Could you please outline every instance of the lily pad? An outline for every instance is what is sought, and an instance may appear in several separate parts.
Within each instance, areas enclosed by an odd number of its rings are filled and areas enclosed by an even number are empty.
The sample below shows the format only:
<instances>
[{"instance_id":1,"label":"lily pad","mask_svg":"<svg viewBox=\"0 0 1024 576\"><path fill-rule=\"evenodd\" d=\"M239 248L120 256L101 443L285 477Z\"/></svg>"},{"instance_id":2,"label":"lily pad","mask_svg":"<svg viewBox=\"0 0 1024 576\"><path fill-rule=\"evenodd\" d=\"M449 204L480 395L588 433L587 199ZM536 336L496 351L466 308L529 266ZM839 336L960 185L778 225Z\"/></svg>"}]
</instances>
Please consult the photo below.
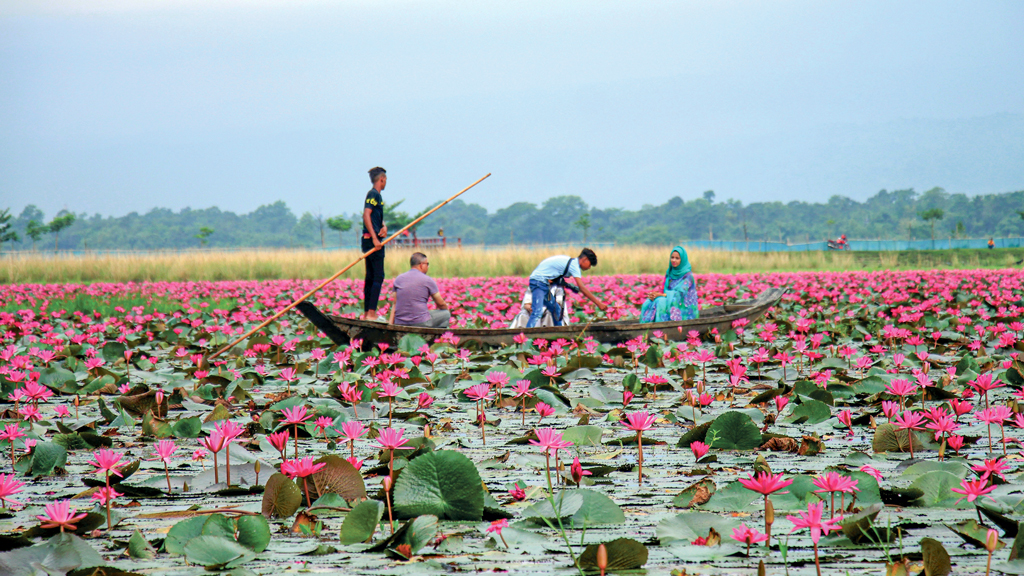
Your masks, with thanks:
<instances>
[{"instance_id":1,"label":"lily pad","mask_svg":"<svg viewBox=\"0 0 1024 576\"><path fill-rule=\"evenodd\" d=\"M375 531L385 511L384 503L374 500L366 500L356 505L345 517L340 532L340 540L342 544L354 544L367 541Z\"/></svg>"},{"instance_id":2,"label":"lily pad","mask_svg":"<svg viewBox=\"0 0 1024 576\"><path fill-rule=\"evenodd\" d=\"M256 555L252 550L228 538L221 536L206 535L194 538L189 541L184 548L184 554L190 562L204 566L209 570L229 569L254 559Z\"/></svg>"},{"instance_id":3,"label":"lily pad","mask_svg":"<svg viewBox=\"0 0 1024 576\"><path fill-rule=\"evenodd\" d=\"M394 487L394 512L398 518L410 518L425 514L431 514L447 520L481 520L483 511L484 493L480 476L473 462L458 452L444 450L427 453L413 460L402 471Z\"/></svg>"},{"instance_id":4,"label":"lily pad","mask_svg":"<svg viewBox=\"0 0 1024 576\"><path fill-rule=\"evenodd\" d=\"M572 492L583 496L583 501L579 509L572 515L570 522L574 528L587 528L599 525L616 524L623 524L626 520L625 515L621 509L611 498L597 491L586 489L577 489Z\"/></svg>"},{"instance_id":5,"label":"lily pad","mask_svg":"<svg viewBox=\"0 0 1024 576\"><path fill-rule=\"evenodd\" d=\"M647 548L638 541L627 538L619 538L612 541L603 543L607 556L607 562L606 569L610 571L638 569L647 563L649 555ZM578 566L584 570L598 569L597 560L598 549L603 544L591 544L581 553L578 559Z\"/></svg>"},{"instance_id":6,"label":"lily pad","mask_svg":"<svg viewBox=\"0 0 1024 576\"><path fill-rule=\"evenodd\" d=\"M761 432L748 415L734 411L730 411L718 416L711 425L706 436L711 439L710 446L714 448L729 450L752 450L758 448L761 444Z\"/></svg>"}]
</instances>

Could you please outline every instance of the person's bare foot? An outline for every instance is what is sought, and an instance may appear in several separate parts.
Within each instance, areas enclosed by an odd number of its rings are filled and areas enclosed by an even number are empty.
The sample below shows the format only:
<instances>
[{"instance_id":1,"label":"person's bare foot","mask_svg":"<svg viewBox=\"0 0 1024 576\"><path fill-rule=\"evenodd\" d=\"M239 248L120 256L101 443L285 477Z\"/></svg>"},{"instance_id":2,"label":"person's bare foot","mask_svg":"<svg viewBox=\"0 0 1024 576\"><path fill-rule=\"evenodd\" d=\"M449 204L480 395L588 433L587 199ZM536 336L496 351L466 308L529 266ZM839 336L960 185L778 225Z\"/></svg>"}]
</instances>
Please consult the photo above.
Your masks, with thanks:
<instances>
[{"instance_id":1,"label":"person's bare foot","mask_svg":"<svg viewBox=\"0 0 1024 576\"><path fill-rule=\"evenodd\" d=\"M377 320L378 316L378 314L374 311L367 311L362 319L368 321L373 321Z\"/></svg>"}]
</instances>

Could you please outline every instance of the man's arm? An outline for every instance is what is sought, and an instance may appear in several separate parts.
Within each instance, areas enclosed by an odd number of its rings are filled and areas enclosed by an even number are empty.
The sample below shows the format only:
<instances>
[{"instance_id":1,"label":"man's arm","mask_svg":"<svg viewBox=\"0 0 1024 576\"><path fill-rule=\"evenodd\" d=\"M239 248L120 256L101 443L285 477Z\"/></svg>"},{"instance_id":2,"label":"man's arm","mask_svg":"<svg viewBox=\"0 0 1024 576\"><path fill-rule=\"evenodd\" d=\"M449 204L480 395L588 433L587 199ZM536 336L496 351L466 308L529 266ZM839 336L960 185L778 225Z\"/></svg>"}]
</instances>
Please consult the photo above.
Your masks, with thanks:
<instances>
[{"instance_id":1,"label":"man's arm","mask_svg":"<svg viewBox=\"0 0 1024 576\"><path fill-rule=\"evenodd\" d=\"M447 304L438 291L432 295L432 297L439 310L447 310L449 309Z\"/></svg>"},{"instance_id":2,"label":"man's arm","mask_svg":"<svg viewBox=\"0 0 1024 576\"><path fill-rule=\"evenodd\" d=\"M582 277L574 278L578 287L583 295L590 300L597 306L599 310L604 311L606 310L608 306L602 302L595 296L588 289L583 278Z\"/></svg>"},{"instance_id":3,"label":"man's arm","mask_svg":"<svg viewBox=\"0 0 1024 576\"><path fill-rule=\"evenodd\" d=\"M370 237L373 242L375 248L379 248L381 244L376 233L372 225L371 216L372 208L364 208L363 221L366 230L369 231Z\"/></svg>"},{"instance_id":4,"label":"man's arm","mask_svg":"<svg viewBox=\"0 0 1024 576\"><path fill-rule=\"evenodd\" d=\"M393 290L388 294L388 298L390 305L390 309L388 317L388 324L394 324L394 320L397 303L397 293ZM395 295L394 302L391 302L391 296Z\"/></svg>"}]
</instances>

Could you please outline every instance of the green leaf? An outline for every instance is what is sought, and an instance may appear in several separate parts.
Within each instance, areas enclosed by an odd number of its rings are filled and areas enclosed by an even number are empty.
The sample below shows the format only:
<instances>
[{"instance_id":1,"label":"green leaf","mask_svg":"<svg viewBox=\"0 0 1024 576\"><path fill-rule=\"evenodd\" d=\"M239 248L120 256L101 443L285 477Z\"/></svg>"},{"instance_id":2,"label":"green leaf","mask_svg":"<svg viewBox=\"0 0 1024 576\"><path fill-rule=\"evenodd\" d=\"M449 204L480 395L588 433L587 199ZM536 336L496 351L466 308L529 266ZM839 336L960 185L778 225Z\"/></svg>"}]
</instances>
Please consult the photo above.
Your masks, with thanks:
<instances>
[{"instance_id":1,"label":"green leaf","mask_svg":"<svg viewBox=\"0 0 1024 576\"><path fill-rule=\"evenodd\" d=\"M578 489L573 492L582 496L583 500L581 506L572 516L570 520L573 528L587 528L599 525L610 524L623 524L626 520L625 515L619 506L609 497L599 492L588 489Z\"/></svg>"},{"instance_id":2,"label":"green leaf","mask_svg":"<svg viewBox=\"0 0 1024 576\"><path fill-rule=\"evenodd\" d=\"M236 526L238 537L238 543L258 553L265 550L271 539L271 534L269 524L266 518L261 515L248 515L239 517L236 521Z\"/></svg>"},{"instance_id":3,"label":"green leaf","mask_svg":"<svg viewBox=\"0 0 1024 576\"><path fill-rule=\"evenodd\" d=\"M253 551L230 539L222 536L203 535L191 539L184 548L184 554L190 562L204 566L209 570L219 570L234 567L254 559L256 555Z\"/></svg>"},{"instance_id":4,"label":"green leaf","mask_svg":"<svg viewBox=\"0 0 1024 576\"><path fill-rule=\"evenodd\" d=\"M346 516L343 522L340 533L340 540L342 544L354 544L367 541L375 531L385 511L385 504L375 500L365 500L356 505Z\"/></svg>"},{"instance_id":5,"label":"green leaf","mask_svg":"<svg viewBox=\"0 0 1024 576\"><path fill-rule=\"evenodd\" d=\"M153 559L156 555L156 550L141 533L139 530L135 530L129 540L127 550L129 557L137 559Z\"/></svg>"},{"instance_id":6,"label":"green leaf","mask_svg":"<svg viewBox=\"0 0 1024 576\"><path fill-rule=\"evenodd\" d=\"M66 465L67 457L67 452L65 448L55 443L47 442L38 442L32 450L30 474L34 476L45 476L53 473L55 468L62 468Z\"/></svg>"},{"instance_id":7,"label":"green leaf","mask_svg":"<svg viewBox=\"0 0 1024 576\"><path fill-rule=\"evenodd\" d=\"M795 394L802 397L801 402L811 399L817 400L830 406L834 405L833 395L827 390L810 381L804 380L795 382L793 390Z\"/></svg>"},{"instance_id":8,"label":"green leaf","mask_svg":"<svg viewBox=\"0 0 1024 576\"><path fill-rule=\"evenodd\" d=\"M403 352L411 356L419 354L419 349L428 343L419 335L410 333L401 337L398 343L398 349Z\"/></svg>"},{"instance_id":9,"label":"green leaf","mask_svg":"<svg viewBox=\"0 0 1024 576\"><path fill-rule=\"evenodd\" d=\"M831 408L826 403L813 399L805 398L802 402L793 408L790 415L786 420L795 424L806 424L811 425L823 422L832 416Z\"/></svg>"},{"instance_id":10,"label":"green leaf","mask_svg":"<svg viewBox=\"0 0 1024 576\"><path fill-rule=\"evenodd\" d=\"M296 512L302 504L302 492L292 480L280 473L274 473L268 480L265 487L262 504L262 515L268 518L287 518Z\"/></svg>"},{"instance_id":11,"label":"green leaf","mask_svg":"<svg viewBox=\"0 0 1024 576\"><path fill-rule=\"evenodd\" d=\"M728 450L750 450L755 449L761 445L761 432L748 415L734 411L730 411L718 416L711 425L707 433L707 438L712 439L711 447Z\"/></svg>"},{"instance_id":12,"label":"green leaf","mask_svg":"<svg viewBox=\"0 0 1024 576\"><path fill-rule=\"evenodd\" d=\"M443 450L425 454L411 461L402 471L395 485L394 494L394 512L398 518L410 518L430 513L446 520L481 520L483 511L484 493L479 473L471 460L458 452Z\"/></svg>"},{"instance_id":13,"label":"green leaf","mask_svg":"<svg viewBox=\"0 0 1024 576\"><path fill-rule=\"evenodd\" d=\"M124 353L126 350L126 346L122 343L115 340L105 342L101 350L102 356L108 363L113 364L117 363L119 361L124 361Z\"/></svg>"},{"instance_id":14,"label":"green leaf","mask_svg":"<svg viewBox=\"0 0 1024 576\"><path fill-rule=\"evenodd\" d=\"M170 528L164 543L164 550L171 554L178 555L184 554L184 549L187 543L193 539L202 535L208 535L221 536L233 540L234 530L234 523L219 513L206 516L199 516L187 519L177 523Z\"/></svg>"},{"instance_id":15,"label":"green leaf","mask_svg":"<svg viewBox=\"0 0 1024 576\"><path fill-rule=\"evenodd\" d=\"M186 439L197 438L202 430L202 423L199 417L192 417L179 420L174 423L171 428L171 432L175 438Z\"/></svg>"},{"instance_id":16,"label":"green leaf","mask_svg":"<svg viewBox=\"0 0 1024 576\"><path fill-rule=\"evenodd\" d=\"M955 533L966 542L978 548L985 549L988 527L980 524L975 519L971 519L954 525L945 524L945 526ZM997 541L996 549L997 551L1005 547L1005 543L1001 541Z\"/></svg>"},{"instance_id":17,"label":"green leaf","mask_svg":"<svg viewBox=\"0 0 1024 576\"><path fill-rule=\"evenodd\" d=\"M65 393L72 394L79 390L74 373L59 367L52 366L40 370L39 383L49 387L57 391Z\"/></svg>"},{"instance_id":18,"label":"green leaf","mask_svg":"<svg viewBox=\"0 0 1024 576\"><path fill-rule=\"evenodd\" d=\"M1024 560L1021 553L1024 552L1024 521L1018 524L1017 533L1011 547L1008 560L1012 561L1020 559Z\"/></svg>"},{"instance_id":19,"label":"green leaf","mask_svg":"<svg viewBox=\"0 0 1024 576\"><path fill-rule=\"evenodd\" d=\"M677 443L677 447L686 448L690 446L692 442L705 442L707 438L707 434L713 422L708 421L696 426L685 433L683 435Z\"/></svg>"},{"instance_id":20,"label":"green leaf","mask_svg":"<svg viewBox=\"0 0 1024 576\"><path fill-rule=\"evenodd\" d=\"M920 543L922 552L924 572L925 576L948 576L952 571L950 556L941 543L934 539L925 537L921 539Z\"/></svg>"},{"instance_id":21,"label":"green leaf","mask_svg":"<svg viewBox=\"0 0 1024 576\"><path fill-rule=\"evenodd\" d=\"M806 509L808 504L812 502L816 502L822 499L814 491L819 488L813 484L813 477L806 475L795 475L790 478L793 482L782 490L787 493L777 492L771 495L770 498L774 507L777 512Z\"/></svg>"},{"instance_id":22,"label":"green leaf","mask_svg":"<svg viewBox=\"0 0 1024 576\"><path fill-rule=\"evenodd\" d=\"M952 492L952 488L959 488L962 478L947 471L936 470L920 475L909 487L922 490L924 494L912 503L916 506L949 509L947 508L971 508L965 499L958 504L954 504L962 495Z\"/></svg>"},{"instance_id":23,"label":"green leaf","mask_svg":"<svg viewBox=\"0 0 1024 576\"><path fill-rule=\"evenodd\" d=\"M173 426L168 422L156 417L152 411L146 411L142 418L142 431L143 435L152 436L159 438L170 438L173 434Z\"/></svg>"},{"instance_id":24,"label":"green leaf","mask_svg":"<svg viewBox=\"0 0 1024 576\"><path fill-rule=\"evenodd\" d=\"M736 480L728 484L723 488L717 490L706 504L700 508L707 510L737 512L751 507L753 503L761 498L759 494L746 488Z\"/></svg>"},{"instance_id":25,"label":"green leaf","mask_svg":"<svg viewBox=\"0 0 1024 576\"><path fill-rule=\"evenodd\" d=\"M412 554L416 554L437 534L438 528L438 517L433 515L422 515L405 524L390 544L392 549L403 544L409 544Z\"/></svg>"},{"instance_id":26,"label":"green leaf","mask_svg":"<svg viewBox=\"0 0 1024 576\"><path fill-rule=\"evenodd\" d=\"M648 549L638 541L627 538L620 538L612 541L603 543L607 554L607 564L606 569L610 571L625 570L630 570L642 567L648 560ZM584 570L593 570L598 569L597 562L597 552L600 544L591 544L583 552L578 559L578 566Z\"/></svg>"},{"instance_id":27,"label":"green leaf","mask_svg":"<svg viewBox=\"0 0 1024 576\"><path fill-rule=\"evenodd\" d=\"M883 423L876 428L872 441L872 448L875 453L890 452L909 452L910 443L908 439L909 434L909 430L899 429L893 424L889 423ZM913 436L914 448L915 451L924 451L924 446L916 434Z\"/></svg>"},{"instance_id":28,"label":"green leaf","mask_svg":"<svg viewBox=\"0 0 1024 576\"><path fill-rule=\"evenodd\" d=\"M347 501L354 501L366 498L366 493L364 481L359 471L343 458L335 455L326 455L316 460L315 463L325 463L324 467L309 478L308 485L311 494L311 498L315 499L327 493L336 493Z\"/></svg>"},{"instance_id":29,"label":"green leaf","mask_svg":"<svg viewBox=\"0 0 1024 576\"><path fill-rule=\"evenodd\" d=\"M662 520L657 526L656 535L662 545L666 545L674 543L688 544L699 537L707 537L711 528L713 528L726 539L733 529L739 527L740 523L738 519L723 517L715 514L700 512L686 512Z\"/></svg>"},{"instance_id":30,"label":"green leaf","mask_svg":"<svg viewBox=\"0 0 1024 576\"><path fill-rule=\"evenodd\" d=\"M962 479L967 477L973 473L969 468L960 462L950 461L942 462L926 460L918 462L910 466L903 471L902 476L908 479L913 479L933 471L941 471L948 472Z\"/></svg>"},{"instance_id":31,"label":"green leaf","mask_svg":"<svg viewBox=\"0 0 1024 576\"><path fill-rule=\"evenodd\" d=\"M584 426L577 426L566 429L563 433L563 440L572 442L575 447L589 446L601 446L601 437L604 431L599 427L590 425Z\"/></svg>"},{"instance_id":32,"label":"green leaf","mask_svg":"<svg viewBox=\"0 0 1024 576\"><path fill-rule=\"evenodd\" d=\"M676 507L687 508L692 508L699 505L705 497L709 498L715 494L717 487L714 481L710 478L704 478L686 488L673 498L672 505Z\"/></svg>"},{"instance_id":33,"label":"green leaf","mask_svg":"<svg viewBox=\"0 0 1024 576\"><path fill-rule=\"evenodd\" d=\"M545 499L535 503L523 510L522 515L525 518L540 520L546 519L553 520L560 518L567 518L578 512L583 505L584 500L582 495L577 490L560 492L552 499ZM554 505L551 504L553 499Z\"/></svg>"},{"instance_id":34,"label":"green leaf","mask_svg":"<svg viewBox=\"0 0 1024 576\"><path fill-rule=\"evenodd\" d=\"M866 540L871 541L868 537L868 531L872 526L875 519L880 512L885 506L880 503L870 506L855 514L843 517L840 524L843 534L854 543L859 543Z\"/></svg>"},{"instance_id":35,"label":"green leaf","mask_svg":"<svg viewBox=\"0 0 1024 576\"><path fill-rule=\"evenodd\" d=\"M71 533L59 533L45 542L29 547L21 548L0 554L0 574L7 576L37 576L41 574L64 574L73 570L101 566L106 563L88 543Z\"/></svg>"}]
</instances>

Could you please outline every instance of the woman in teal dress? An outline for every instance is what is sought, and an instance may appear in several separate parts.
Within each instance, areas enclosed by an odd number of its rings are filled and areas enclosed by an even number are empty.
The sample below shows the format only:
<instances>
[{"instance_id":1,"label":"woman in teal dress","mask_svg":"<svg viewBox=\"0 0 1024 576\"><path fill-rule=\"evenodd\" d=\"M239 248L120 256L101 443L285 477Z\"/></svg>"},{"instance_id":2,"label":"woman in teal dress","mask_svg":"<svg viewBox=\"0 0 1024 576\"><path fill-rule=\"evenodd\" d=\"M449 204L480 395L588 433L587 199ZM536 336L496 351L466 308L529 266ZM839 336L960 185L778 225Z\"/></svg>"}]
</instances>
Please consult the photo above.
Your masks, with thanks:
<instances>
[{"instance_id":1,"label":"woman in teal dress","mask_svg":"<svg viewBox=\"0 0 1024 576\"><path fill-rule=\"evenodd\" d=\"M697 318L699 314L697 293L695 280L692 274L686 251L680 246L676 246L670 254L670 264L665 277L663 292L652 291L641 307L640 319L642 323L685 320Z\"/></svg>"}]
</instances>

